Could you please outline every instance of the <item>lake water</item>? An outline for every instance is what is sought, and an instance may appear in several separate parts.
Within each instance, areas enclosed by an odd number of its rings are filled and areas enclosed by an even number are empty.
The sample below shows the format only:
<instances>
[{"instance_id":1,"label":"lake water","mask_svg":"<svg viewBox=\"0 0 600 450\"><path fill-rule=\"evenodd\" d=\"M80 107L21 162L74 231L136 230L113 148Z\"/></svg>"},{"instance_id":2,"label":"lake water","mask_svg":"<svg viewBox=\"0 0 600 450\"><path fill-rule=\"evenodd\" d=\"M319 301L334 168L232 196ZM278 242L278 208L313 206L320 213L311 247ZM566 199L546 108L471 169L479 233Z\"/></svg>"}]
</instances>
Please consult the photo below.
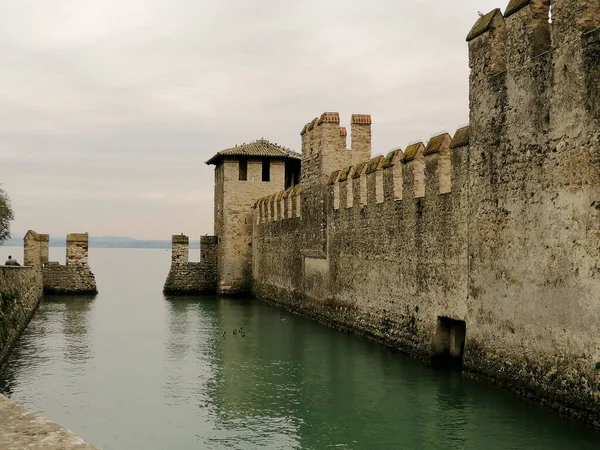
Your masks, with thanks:
<instances>
[{"instance_id":1,"label":"lake water","mask_svg":"<svg viewBox=\"0 0 600 450\"><path fill-rule=\"evenodd\" d=\"M90 260L100 290L96 298L47 296L0 376L0 392L43 414L106 450L141 449L329 449L600 449L600 433L507 393L452 373L439 371L377 344L332 329L253 299L231 299L208 296L164 298L162 288L170 263L170 251L134 249L90 249ZM64 262L64 249L52 248L50 257ZM243 328L244 334L232 332Z\"/></svg>"}]
</instances>

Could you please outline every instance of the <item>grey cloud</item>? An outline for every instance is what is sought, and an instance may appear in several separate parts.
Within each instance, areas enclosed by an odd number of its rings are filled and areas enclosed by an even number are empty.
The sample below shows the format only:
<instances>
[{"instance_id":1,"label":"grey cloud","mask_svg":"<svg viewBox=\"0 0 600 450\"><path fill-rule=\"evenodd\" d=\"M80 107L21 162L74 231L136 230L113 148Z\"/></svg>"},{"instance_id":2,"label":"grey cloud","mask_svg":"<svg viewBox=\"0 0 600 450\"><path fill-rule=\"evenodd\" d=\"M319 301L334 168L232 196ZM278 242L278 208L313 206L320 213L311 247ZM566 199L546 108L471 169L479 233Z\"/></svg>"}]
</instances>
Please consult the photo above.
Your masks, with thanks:
<instances>
[{"instance_id":1,"label":"grey cloud","mask_svg":"<svg viewBox=\"0 0 600 450\"><path fill-rule=\"evenodd\" d=\"M465 36L477 18L477 11L502 6L491 0L338 1L212 0L105 0L101 2L17 0L0 0L0 52L4 57L0 77L0 180L11 194L17 217L12 227L16 232L32 228L58 235L77 228L97 235L118 234L147 238L166 238L175 231L197 235L212 232L213 170L203 164L216 150L263 137L298 150L300 143L299 132L304 123L326 110L338 110L346 123L354 111L373 115L373 151L378 154L444 130L451 131L468 121L468 69Z\"/></svg>"}]
</instances>

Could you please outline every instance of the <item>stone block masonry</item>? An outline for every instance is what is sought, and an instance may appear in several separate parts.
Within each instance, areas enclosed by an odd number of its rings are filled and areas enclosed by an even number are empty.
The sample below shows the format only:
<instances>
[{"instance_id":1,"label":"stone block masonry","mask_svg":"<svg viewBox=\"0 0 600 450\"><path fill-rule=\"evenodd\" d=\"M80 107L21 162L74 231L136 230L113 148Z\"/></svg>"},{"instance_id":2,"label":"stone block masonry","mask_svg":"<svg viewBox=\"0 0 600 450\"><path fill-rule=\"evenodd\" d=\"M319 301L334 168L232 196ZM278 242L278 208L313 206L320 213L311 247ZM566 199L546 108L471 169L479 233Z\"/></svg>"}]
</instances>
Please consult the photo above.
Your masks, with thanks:
<instances>
[{"instance_id":1,"label":"stone block masonry","mask_svg":"<svg viewBox=\"0 0 600 450\"><path fill-rule=\"evenodd\" d=\"M451 363L468 374L501 385L600 427L600 207L600 92L598 85L600 61L600 0L511 1L504 15L498 8L480 18L468 35L470 68L470 126L457 131L452 139L446 133L390 153L384 158L370 158L370 116L353 116L353 148L347 151L338 113L327 112L302 128L302 171L299 212L290 213L290 192L284 191L257 199L254 211L252 249L252 288L254 295L345 330L351 330L424 359Z\"/></svg>"},{"instance_id":2,"label":"stone block masonry","mask_svg":"<svg viewBox=\"0 0 600 450\"><path fill-rule=\"evenodd\" d=\"M96 292L96 282L87 262L87 234L70 234L67 238L67 265L63 266L55 262L48 262L48 235L42 234L29 230L24 237L24 266L20 267L10 266L0 266L0 368L8 356L14 344L27 326L39 303L44 292L67 293L91 293Z\"/></svg>"},{"instance_id":3,"label":"stone block masonry","mask_svg":"<svg viewBox=\"0 0 600 450\"><path fill-rule=\"evenodd\" d=\"M165 294L186 294L215 293L217 290L217 265L218 239L213 236L202 236L200 239L200 246L201 258L200 262L189 262L189 240L188 236L180 235L172 235L172 252L171 267L163 289Z\"/></svg>"},{"instance_id":4,"label":"stone block masonry","mask_svg":"<svg viewBox=\"0 0 600 450\"><path fill-rule=\"evenodd\" d=\"M41 267L26 267L0 266L0 368L8 357L14 345L28 324L36 309L42 296L43 284Z\"/></svg>"},{"instance_id":5,"label":"stone block masonry","mask_svg":"<svg viewBox=\"0 0 600 450\"><path fill-rule=\"evenodd\" d=\"M95 278L88 264L88 233L72 233L67 235L66 242L66 265L62 265L57 262L52 262L48 261L47 253L40 256L47 261L43 266L44 292L49 293L67 294L68 293L96 293L97 291Z\"/></svg>"},{"instance_id":6,"label":"stone block masonry","mask_svg":"<svg viewBox=\"0 0 600 450\"><path fill-rule=\"evenodd\" d=\"M65 293L86 292L96 292L96 284L87 262L88 234L71 234L67 236L67 266L62 266L57 263L48 262L49 235L39 234L30 230L24 236L24 267L0 266L0 369L6 361L13 347L29 323L41 300L44 291ZM58 450L95 449L72 433L29 410L12 402L0 394L0 449L31 449Z\"/></svg>"}]
</instances>

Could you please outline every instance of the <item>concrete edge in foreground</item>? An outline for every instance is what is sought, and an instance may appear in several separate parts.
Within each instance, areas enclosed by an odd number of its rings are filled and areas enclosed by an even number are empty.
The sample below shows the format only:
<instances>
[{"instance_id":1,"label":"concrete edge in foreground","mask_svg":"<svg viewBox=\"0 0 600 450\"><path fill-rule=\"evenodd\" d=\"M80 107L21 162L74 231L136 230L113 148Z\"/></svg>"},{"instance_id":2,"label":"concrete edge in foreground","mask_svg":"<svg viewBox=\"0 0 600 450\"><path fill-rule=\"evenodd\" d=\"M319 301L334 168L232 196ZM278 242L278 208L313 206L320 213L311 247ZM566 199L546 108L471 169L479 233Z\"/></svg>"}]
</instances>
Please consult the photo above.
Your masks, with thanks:
<instances>
[{"instance_id":1,"label":"concrete edge in foreground","mask_svg":"<svg viewBox=\"0 0 600 450\"><path fill-rule=\"evenodd\" d=\"M31 410L15 403L0 394L0 450L24 449L35 450L94 450L99 448L88 444L70 431L54 423Z\"/></svg>"}]
</instances>

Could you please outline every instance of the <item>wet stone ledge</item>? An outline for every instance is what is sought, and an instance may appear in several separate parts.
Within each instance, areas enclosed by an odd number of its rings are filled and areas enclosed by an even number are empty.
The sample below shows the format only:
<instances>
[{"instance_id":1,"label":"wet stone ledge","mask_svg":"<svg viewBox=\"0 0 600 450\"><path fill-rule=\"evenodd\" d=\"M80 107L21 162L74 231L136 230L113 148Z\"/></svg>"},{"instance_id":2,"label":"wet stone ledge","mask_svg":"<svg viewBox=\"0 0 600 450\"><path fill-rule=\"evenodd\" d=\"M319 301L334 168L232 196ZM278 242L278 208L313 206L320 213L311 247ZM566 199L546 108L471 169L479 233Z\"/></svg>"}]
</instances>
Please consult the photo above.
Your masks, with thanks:
<instances>
[{"instance_id":1,"label":"wet stone ledge","mask_svg":"<svg viewBox=\"0 0 600 450\"><path fill-rule=\"evenodd\" d=\"M32 411L11 401L0 394L0 450L15 450L19 449L38 450L91 450L99 448L86 443L76 435Z\"/></svg>"}]
</instances>

